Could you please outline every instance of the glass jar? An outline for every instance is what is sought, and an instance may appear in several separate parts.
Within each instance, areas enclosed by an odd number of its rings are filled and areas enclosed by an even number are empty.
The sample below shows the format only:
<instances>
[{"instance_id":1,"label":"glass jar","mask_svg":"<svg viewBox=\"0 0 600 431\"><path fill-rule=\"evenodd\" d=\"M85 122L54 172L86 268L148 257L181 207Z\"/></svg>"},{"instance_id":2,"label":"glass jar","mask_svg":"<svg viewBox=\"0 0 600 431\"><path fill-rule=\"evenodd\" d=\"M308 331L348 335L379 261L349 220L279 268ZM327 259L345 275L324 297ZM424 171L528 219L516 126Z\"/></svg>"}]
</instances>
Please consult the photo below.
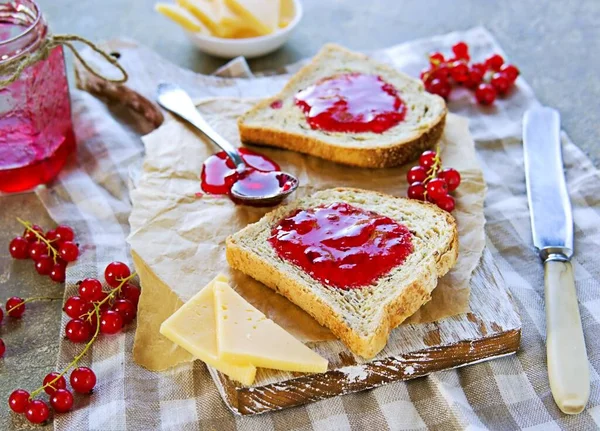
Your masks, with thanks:
<instances>
[{"instance_id":1,"label":"glass jar","mask_svg":"<svg viewBox=\"0 0 600 431\"><path fill-rule=\"evenodd\" d=\"M69 155L75 151L75 141L71 116L70 99L63 50L63 46L56 46L44 57L26 67L15 81L0 90L0 192L15 192L28 190L37 185L47 183L56 176L64 165ZM9 66L40 53L40 49L46 49L45 44L49 35L47 25L38 5L33 0L0 0L0 79L7 79L6 74L2 77L2 66Z\"/></svg>"}]
</instances>

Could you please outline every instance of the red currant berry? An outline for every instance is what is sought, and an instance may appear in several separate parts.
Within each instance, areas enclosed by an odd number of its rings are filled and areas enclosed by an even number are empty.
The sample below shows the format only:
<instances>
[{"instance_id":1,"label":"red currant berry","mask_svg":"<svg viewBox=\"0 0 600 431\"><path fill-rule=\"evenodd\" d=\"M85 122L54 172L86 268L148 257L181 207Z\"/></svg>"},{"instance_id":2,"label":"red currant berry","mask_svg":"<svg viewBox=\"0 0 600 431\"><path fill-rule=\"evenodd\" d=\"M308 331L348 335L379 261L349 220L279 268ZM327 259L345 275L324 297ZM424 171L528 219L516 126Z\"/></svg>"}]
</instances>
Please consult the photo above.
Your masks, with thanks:
<instances>
[{"instance_id":1,"label":"red currant berry","mask_svg":"<svg viewBox=\"0 0 600 431\"><path fill-rule=\"evenodd\" d=\"M58 237L57 233L55 229L54 229L47 231L45 234L46 239L54 245L60 242L58 238Z\"/></svg>"},{"instance_id":2,"label":"red currant berry","mask_svg":"<svg viewBox=\"0 0 600 431\"><path fill-rule=\"evenodd\" d=\"M442 197L448 195L448 186L446 182L442 179L438 178L434 178L428 182L426 187L428 196L433 200L436 201Z\"/></svg>"},{"instance_id":3,"label":"red currant berry","mask_svg":"<svg viewBox=\"0 0 600 431\"><path fill-rule=\"evenodd\" d=\"M71 227L64 225L59 225L55 230L57 238L62 242L65 241L73 241L75 236L73 229Z\"/></svg>"},{"instance_id":4,"label":"red currant berry","mask_svg":"<svg viewBox=\"0 0 600 431\"><path fill-rule=\"evenodd\" d=\"M112 306L112 310L115 311L121 315L124 324L129 324L134 318L135 320L137 310L136 309L132 302L126 299L117 299Z\"/></svg>"},{"instance_id":5,"label":"red currant berry","mask_svg":"<svg viewBox=\"0 0 600 431\"><path fill-rule=\"evenodd\" d=\"M472 90L476 89L478 86L483 80L484 74L482 73L477 69L475 69L471 68L469 71L467 80L463 84L468 88Z\"/></svg>"},{"instance_id":6,"label":"red currant berry","mask_svg":"<svg viewBox=\"0 0 600 431\"><path fill-rule=\"evenodd\" d=\"M79 250L77 245L70 241L66 241L61 244L59 249L59 253L62 259L68 262L72 262L76 260L79 254Z\"/></svg>"},{"instance_id":7,"label":"red currant berry","mask_svg":"<svg viewBox=\"0 0 600 431\"><path fill-rule=\"evenodd\" d=\"M469 74L469 68L465 62L461 61L456 61L450 64L450 74L453 80L458 83L463 83L468 80Z\"/></svg>"},{"instance_id":8,"label":"red currant berry","mask_svg":"<svg viewBox=\"0 0 600 431\"><path fill-rule=\"evenodd\" d=\"M459 172L452 168L446 168L439 172L437 176L442 179L447 183L448 187L448 191L452 192L457 189L461 181L461 177Z\"/></svg>"},{"instance_id":9,"label":"red currant berry","mask_svg":"<svg viewBox=\"0 0 600 431\"><path fill-rule=\"evenodd\" d=\"M6 350L6 348L5 344L2 339L0 339L0 357L1 359L4 355Z\"/></svg>"},{"instance_id":10,"label":"red currant berry","mask_svg":"<svg viewBox=\"0 0 600 431\"><path fill-rule=\"evenodd\" d=\"M25 413L25 415L28 421L35 424L40 424L44 422L48 419L49 415L49 409L48 405L44 402L40 400L34 400L28 403Z\"/></svg>"},{"instance_id":11,"label":"red currant berry","mask_svg":"<svg viewBox=\"0 0 600 431\"><path fill-rule=\"evenodd\" d=\"M408 187L408 191L407 194L409 198L424 201L425 199L425 193L426 189L425 185L420 182L415 182Z\"/></svg>"},{"instance_id":12,"label":"red currant berry","mask_svg":"<svg viewBox=\"0 0 600 431\"><path fill-rule=\"evenodd\" d=\"M63 262L56 262L58 263L54 264L49 274L51 279L56 282L64 282L66 277L66 264Z\"/></svg>"},{"instance_id":13,"label":"red currant berry","mask_svg":"<svg viewBox=\"0 0 600 431\"><path fill-rule=\"evenodd\" d=\"M3 320L4 314L2 309L0 307L0 322Z\"/></svg>"},{"instance_id":14,"label":"red currant berry","mask_svg":"<svg viewBox=\"0 0 600 431\"><path fill-rule=\"evenodd\" d=\"M62 376L59 377L59 373L55 372L50 372L52 373L47 374L43 380L44 391L50 395L54 393L57 389L66 389L66 379ZM51 382L56 379L57 378L59 379L50 385L50 381Z\"/></svg>"},{"instance_id":15,"label":"red currant berry","mask_svg":"<svg viewBox=\"0 0 600 431\"><path fill-rule=\"evenodd\" d=\"M79 285L79 293L81 297L85 300L90 301L98 301L103 298L102 285L100 281L96 279L92 278L85 278Z\"/></svg>"},{"instance_id":16,"label":"red currant berry","mask_svg":"<svg viewBox=\"0 0 600 431\"><path fill-rule=\"evenodd\" d=\"M22 389L18 389L13 391L9 397L8 403L10 409L16 413L24 413L27 408L29 401L30 394L26 391Z\"/></svg>"},{"instance_id":17,"label":"red currant berry","mask_svg":"<svg viewBox=\"0 0 600 431\"><path fill-rule=\"evenodd\" d=\"M419 165L428 170L434 165L437 155L435 151L429 150L422 153L419 159Z\"/></svg>"},{"instance_id":18,"label":"red currant berry","mask_svg":"<svg viewBox=\"0 0 600 431\"><path fill-rule=\"evenodd\" d=\"M139 302L139 298L141 294L140 288L129 283L126 283L121 289L119 296L121 298L129 300L136 308Z\"/></svg>"},{"instance_id":19,"label":"red currant berry","mask_svg":"<svg viewBox=\"0 0 600 431\"><path fill-rule=\"evenodd\" d=\"M108 285L114 288L118 287L122 280L130 276L131 273L129 267L125 263L121 262L112 262L106 267L105 272L105 278Z\"/></svg>"},{"instance_id":20,"label":"red currant berry","mask_svg":"<svg viewBox=\"0 0 600 431\"><path fill-rule=\"evenodd\" d=\"M503 95L510 89L511 83L507 76L502 72L496 72L492 77L491 81L491 85L496 89L497 93Z\"/></svg>"},{"instance_id":21,"label":"red currant berry","mask_svg":"<svg viewBox=\"0 0 600 431\"><path fill-rule=\"evenodd\" d=\"M416 182L424 182L427 177L427 171L424 167L420 166L415 166L411 168L407 174L407 180L409 184L412 184Z\"/></svg>"},{"instance_id":22,"label":"red currant berry","mask_svg":"<svg viewBox=\"0 0 600 431\"><path fill-rule=\"evenodd\" d=\"M455 58L468 60L469 56L468 47L466 43L461 41L452 46L452 51L456 57Z\"/></svg>"},{"instance_id":23,"label":"red currant berry","mask_svg":"<svg viewBox=\"0 0 600 431\"><path fill-rule=\"evenodd\" d=\"M51 405L57 413L65 413L71 410L73 405L74 398L72 394L69 390L63 389L59 389L54 392L50 398L50 403Z\"/></svg>"},{"instance_id":24,"label":"red currant berry","mask_svg":"<svg viewBox=\"0 0 600 431\"><path fill-rule=\"evenodd\" d=\"M53 259L50 256L46 255L40 255L35 262L35 268L38 274L43 275L49 275L53 267L54 263Z\"/></svg>"},{"instance_id":25,"label":"red currant berry","mask_svg":"<svg viewBox=\"0 0 600 431\"><path fill-rule=\"evenodd\" d=\"M450 70L447 64L446 63L442 63L436 68L431 71L430 77L429 81L436 78L442 81L442 82L446 82L450 76Z\"/></svg>"},{"instance_id":26,"label":"red currant berry","mask_svg":"<svg viewBox=\"0 0 600 431\"><path fill-rule=\"evenodd\" d=\"M455 201L453 197L449 195L447 195L440 198L435 202L438 207L448 212L452 212L454 210L455 206Z\"/></svg>"},{"instance_id":27,"label":"red currant berry","mask_svg":"<svg viewBox=\"0 0 600 431\"><path fill-rule=\"evenodd\" d=\"M443 54L439 52L435 52L431 54L430 53L429 60L431 65L435 67L436 66L437 66L445 61Z\"/></svg>"},{"instance_id":28,"label":"red currant berry","mask_svg":"<svg viewBox=\"0 0 600 431\"><path fill-rule=\"evenodd\" d=\"M90 340L92 336L92 328L90 324L86 321L77 318L70 320L67 324L65 328L65 333L67 338L72 342L77 343L81 343L86 342Z\"/></svg>"},{"instance_id":29,"label":"red currant berry","mask_svg":"<svg viewBox=\"0 0 600 431\"><path fill-rule=\"evenodd\" d=\"M449 82L442 80L438 78L434 78L425 84L425 88L429 93L436 94L446 99L448 98L451 92L451 86Z\"/></svg>"},{"instance_id":30,"label":"red currant berry","mask_svg":"<svg viewBox=\"0 0 600 431\"><path fill-rule=\"evenodd\" d=\"M504 63L504 61L503 57L498 54L494 54L486 59L485 63L488 68L494 71L498 71Z\"/></svg>"},{"instance_id":31,"label":"red currant berry","mask_svg":"<svg viewBox=\"0 0 600 431\"><path fill-rule=\"evenodd\" d=\"M44 230L38 225L34 225L32 226L31 227L31 231L30 229L26 229L23 234L23 236L27 241L31 242L38 241L38 236L34 233L36 232L42 236L44 235Z\"/></svg>"},{"instance_id":32,"label":"red currant berry","mask_svg":"<svg viewBox=\"0 0 600 431\"><path fill-rule=\"evenodd\" d=\"M27 259L29 256L29 242L23 237L19 236L10 241L9 247L9 251L11 256L16 259Z\"/></svg>"},{"instance_id":33,"label":"red currant berry","mask_svg":"<svg viewBox=\"0 0 600 431\"><path fill-rule=\"evenodd\" d=\"M38 258L43 255L48 255L48 248L46 244L40 241L38 241L30 244L29 249L29 256L32 260L37 261Z\"/></svg>"},{"instance_id":34,"label":"red currant berry","mask_svg":"<svg viewBox=\"0 0 600 431\"><path fill-rule=\"evenodd\" d=\"M475 70L479 72L482 76L487 72L488 68L486 64L482 63L472 63L470 67L471 70Z\"/></svg>"},{"instance_id":35,"label":"red currant berry","mask_svg":"<svg viewBox=\"0 0 600 431\"><path fill-rule=\"evenodd\" d=\"M123 327L123 319L121 315L116 311L110 310L106 310L101 314L100 319L100 331L104 334L112 335L120 332Z\"/></svg>"},{"instance_id":36,"label":"red currant berry","mask_svg":"<svg viewBox=\"0 0 600 431\"><path fill-rule=\"evenodd\" d=\"M7 300L5 307L7 314L8 315L15 318L20 318L25 311L25 307L24 300L19 297L12 297Z\"/></svg>"},{"instance_id":37,"label":"red currant berry","mask_svg":"<svg viewBox=\"0 0 600 431\"><path fill-rule=\"evenodd\" d=\"M486 83L481 83L477 88L475 92L475 96L478 102L483 105L490 105L494 103L496 96L496 92L495 88L491 85Z\"/></svg>"},{"instance_id":38,"label":"red currant berry","mask_svg":"<svg viewBox=\"0 0 600 431\"><path fill-rule=\"evenodd\" d=\"M69 297L65 303L63 310L68 316L74 319L77 319L92 309L93 309L93 305L89 302L78 296Z\"/></svg>"},{"instance_id":39,"label":"red currant berry","mask_svg":"<svg viewBox=\"0 0 600 431\"><path fill-rule=\"evenodd\" d=\"M72 371L70 378L70 382L72 387L74 391L79 393L86 394L92 391L95 386L96 382L96 375L90 368L86 367L79 367Z\"/></svg>"},{"instance_id":40,"label":"red currant berry","mask_svg":"<svg viewBox=\"0 0 600 431\"><path fill-rule=\"evenodd\" d=\"M520 73L519 69L515 66L510 64L503 64L501 68L500 67L500 72L504 73L511 83L515 82Z\"/></svg>"}]
</instances>

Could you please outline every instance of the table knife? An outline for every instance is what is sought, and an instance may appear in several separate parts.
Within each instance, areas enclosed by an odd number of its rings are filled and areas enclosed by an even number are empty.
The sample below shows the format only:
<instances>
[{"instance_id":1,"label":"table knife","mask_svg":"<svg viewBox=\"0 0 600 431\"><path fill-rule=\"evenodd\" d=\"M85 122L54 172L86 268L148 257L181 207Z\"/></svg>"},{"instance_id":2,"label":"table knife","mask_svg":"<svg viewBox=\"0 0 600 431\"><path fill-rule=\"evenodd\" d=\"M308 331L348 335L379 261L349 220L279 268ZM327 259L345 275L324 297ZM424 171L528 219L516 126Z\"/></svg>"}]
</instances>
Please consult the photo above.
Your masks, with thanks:
<instances>
[{"instance_id":1,"label":"table knife","mask_svg":"<svg viewBox=\"0 0 600 431\"><path fill-rule=\"evenodd\" d=\"M573 254L573 223L571 206L564 177L560 134L560 116L556 110L545 107L536 107L527 111L524 116L523 132L524 160L528 199L534 244L544 265L546 317L546 332L547 362L550 388L556 403L562 412L569 414L581 413L587 403L590 391L589 369L571 262Z\"/></svg>"}]
</instances>

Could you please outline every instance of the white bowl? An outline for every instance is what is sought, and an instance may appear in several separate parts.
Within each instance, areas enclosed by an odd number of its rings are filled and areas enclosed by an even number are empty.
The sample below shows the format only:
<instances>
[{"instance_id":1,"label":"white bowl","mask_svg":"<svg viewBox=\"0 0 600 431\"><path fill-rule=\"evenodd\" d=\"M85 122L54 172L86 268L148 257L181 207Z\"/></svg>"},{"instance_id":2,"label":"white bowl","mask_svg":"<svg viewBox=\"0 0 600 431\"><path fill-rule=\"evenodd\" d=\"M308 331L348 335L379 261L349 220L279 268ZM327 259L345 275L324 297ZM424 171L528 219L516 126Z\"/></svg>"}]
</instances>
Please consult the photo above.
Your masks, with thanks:
<instances>
[{"instance_id":1,"label":"white bowl","mask_svg":"<svg viewBox=\"0 0 600 431\"><path fill-rule=\"evenodd\" d=\"M285 28L279 29L272 33L264 36L250 38L236 39L221 38L204 35L200 33L186 32L189 39L200 51L215 56L228 59L240 56L248 58L258 57L273 52L284 44L290 37L292 32L301 20L303 13L302 6L299 0L294 0L295 15L293 19Z\"/></svg>"}]
</instances>

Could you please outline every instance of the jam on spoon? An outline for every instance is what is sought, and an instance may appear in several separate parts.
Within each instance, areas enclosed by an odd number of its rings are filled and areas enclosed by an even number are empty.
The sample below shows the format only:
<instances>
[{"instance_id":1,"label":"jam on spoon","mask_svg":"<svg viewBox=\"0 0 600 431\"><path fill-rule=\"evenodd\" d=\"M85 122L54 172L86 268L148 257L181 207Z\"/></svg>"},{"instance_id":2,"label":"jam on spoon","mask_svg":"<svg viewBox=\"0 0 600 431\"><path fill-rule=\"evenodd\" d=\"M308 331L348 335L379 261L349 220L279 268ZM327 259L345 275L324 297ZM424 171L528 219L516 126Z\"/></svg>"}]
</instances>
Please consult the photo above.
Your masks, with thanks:
<instances>
[{"instance_id":1,"label":"jam on spoon","mask_svg":"<svg viewBox=\"0 0 600 431\"><path fill-rule=\"evenodd\" d=\"M236 202L236 196L250 198L274 195L281 191L288 191L292 186L287 174L281 172L279 165L262 154L256 153L246 148L239 148L238 150L247 168L241 172L237 171L234 164L224 151L212 155L204 162L201 175L201 188L206 193L228 195ZM231 192L235 186L235 197Z\"/></svg>"},{"instance_id":2,"label":"jam on spoon","mask_svg":"<svg viewBox=\"0 0 600 431\"><path fill-rule=\"evenodd\" d=\"M216 194L228 194L232 201L236 203L254 206L272 206L278 204L296 189L299 183L297 178L287 172L282 172L277 164L266 157L246 149L238 149L214 130L198 111L191 98L183 89L172 83L160 83L157 90L157 100L160 106L175 114L193 126L223 151L208 158L203 165L201 177L203 191ZM278 183L280 187L274 187Z\"/></svg>"}]
</instances>

